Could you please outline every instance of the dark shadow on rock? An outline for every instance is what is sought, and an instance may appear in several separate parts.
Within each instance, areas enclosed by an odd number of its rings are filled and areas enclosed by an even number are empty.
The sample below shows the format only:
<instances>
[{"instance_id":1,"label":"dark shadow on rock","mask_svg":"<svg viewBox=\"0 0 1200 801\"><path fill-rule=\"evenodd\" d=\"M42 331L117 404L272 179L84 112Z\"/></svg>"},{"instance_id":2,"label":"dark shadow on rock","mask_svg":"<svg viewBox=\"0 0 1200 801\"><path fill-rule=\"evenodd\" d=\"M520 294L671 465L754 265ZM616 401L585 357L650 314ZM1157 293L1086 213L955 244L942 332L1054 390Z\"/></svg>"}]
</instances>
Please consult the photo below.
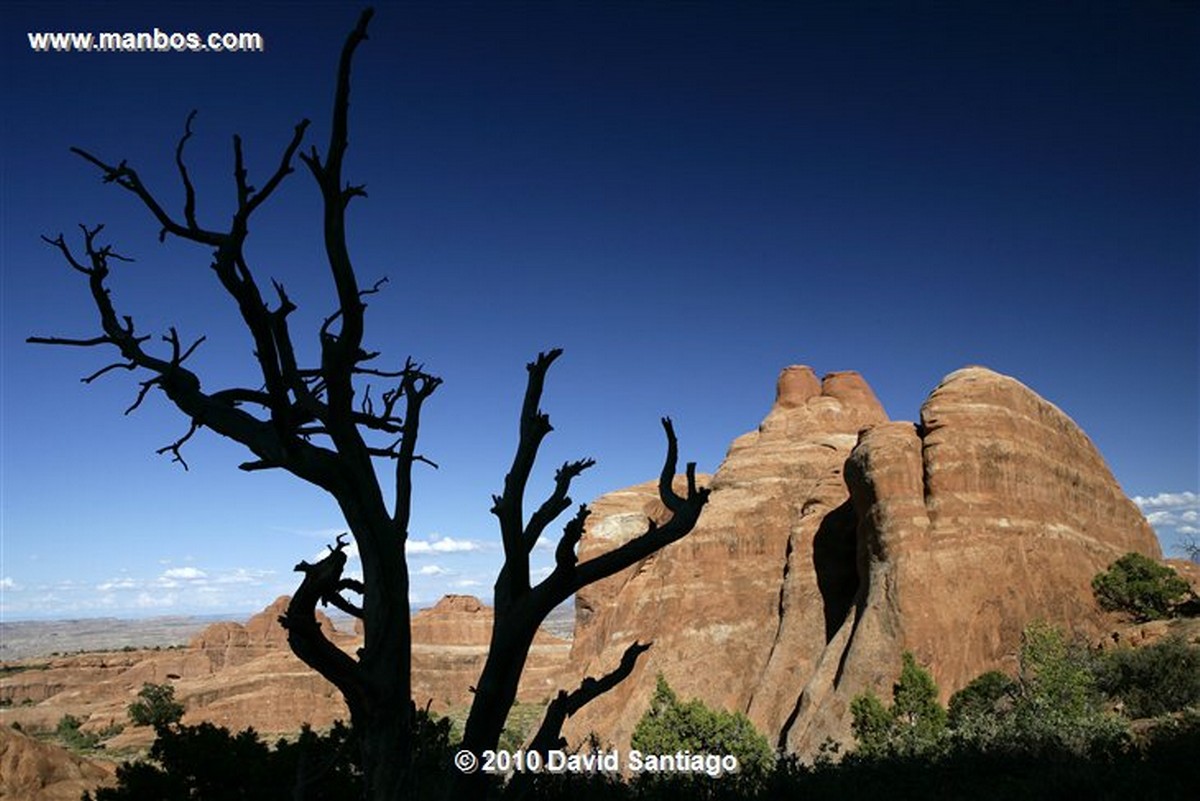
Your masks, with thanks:
<instances>
[{"instance_id":1,"label":"dark shadow on rock","mask_svg":"<svg viewBox=\"0 0 1200 801\"><path fill-rule=\"evenodd\" d=\"M856 537L857 520L851 502L848 500L825 516L813 539L813 562L819 590L822 594L826 642L830 642L846 618L857 595L859 583Z\"/></svg>"}]
</instances>

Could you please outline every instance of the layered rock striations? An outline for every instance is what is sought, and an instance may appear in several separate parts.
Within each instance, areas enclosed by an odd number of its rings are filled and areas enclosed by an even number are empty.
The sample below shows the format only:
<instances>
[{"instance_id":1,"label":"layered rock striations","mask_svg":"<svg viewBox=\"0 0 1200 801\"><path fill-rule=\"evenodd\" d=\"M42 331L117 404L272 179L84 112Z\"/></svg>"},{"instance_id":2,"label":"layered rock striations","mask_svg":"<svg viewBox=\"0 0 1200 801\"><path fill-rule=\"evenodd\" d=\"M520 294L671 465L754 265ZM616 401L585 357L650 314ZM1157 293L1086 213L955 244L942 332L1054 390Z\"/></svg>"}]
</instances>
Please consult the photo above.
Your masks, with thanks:
<instances>
[{"instance_id":1,"label":"layered rock striations","mask_svg":"<svg viewBox=\"0 0 1200 801\"><path fill-rule=\"evenodd\" d=\"M430 703L430 708L440 713L467 706L471 702L470 688L477 682L486 660L494 617L492 609L473 596L449 595L442 598L434 607L420 611L413 617L413 697L420 707ZM545 703L555 694L559 685L559 678L570 654L571 642L541 630L535 636L517 694L518 702Z\"/></svg>"},{"instance_id":2,"label":"layered rock striations","mask_svg":"<svg viewBox=\"0 0 1200 801\"><path fill-rule=\"evenodd\" d=\"M567 736L582 738L592 731L624 744L647 706L657 673L662 671L682 697L699 697L722 708L748 711L762 730L780 732L795 700L795 691L816 668L826 641L825 607L833 618L853 599L853 534L837 530L853 524L844 505L847 495L842 469L861 429L886 421L886 414L866 383L856 373L834 373L821 380L808 367L792 367L780 376L775 405L758 429L735 440L711 483L710 501L692 533L600 587L579 593L573 661L593 676L610 670L631 641L654 641L629 679L590 705L568 723ZM645 527L645 515L656 511L652 483L603 498L595 504L580 548L582 560Z\"/></svg>"},{"instance_id":3,"label":"layered rock striations","mask_svg":"<svg viewBox=\"0 0 1200 801\"><path fill-rule=\"evenodd\" d=\"M849 739L849 700L866 688L885 691L898 673L901 651L910 650L931 669L945 696L986 669L1012 669L1022 628L1032 619L1048 619L1095 640L1112 624L1091 599L1090 578L1128 550L1161 558L1156 538L1137 508L1124 495L1091 441L1065 414L1014 379L975 366L950 374L925 402L919 424L889 421L868 386L854 373L833 373L820 382L809 368L792 367L780 376L775 404L759 429L736 440L711 483L710 502L693 534L611 580L592 597L580 593L574 655L594 674L610 667L633 639L655 641L632 677L571 720L568 734L580 739L592 730L622 745L647 706L658 671L684 696L745 712L763 732L790 751L810 754L825 738ZM604 497L596 505L581 547L585 553L654 516L650 484Z\"/></svg>"}]
</instances>

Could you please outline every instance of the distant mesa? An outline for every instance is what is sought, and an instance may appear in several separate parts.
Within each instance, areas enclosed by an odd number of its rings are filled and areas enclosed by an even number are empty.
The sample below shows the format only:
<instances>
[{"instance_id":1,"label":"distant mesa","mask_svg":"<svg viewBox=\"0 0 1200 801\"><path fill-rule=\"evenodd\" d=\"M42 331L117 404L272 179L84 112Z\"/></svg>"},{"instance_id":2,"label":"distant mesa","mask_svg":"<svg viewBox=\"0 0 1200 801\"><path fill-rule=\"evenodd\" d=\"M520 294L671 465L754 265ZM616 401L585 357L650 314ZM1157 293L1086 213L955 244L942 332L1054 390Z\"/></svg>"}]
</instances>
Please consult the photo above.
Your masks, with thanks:
<instances>
[{"instance_id":1,"label":"distant mesa","mask_svg":"<svg viewBox=\"0 0 1200 801\"><path fill-rule=\"evenodd\" d=\"M14 671L0 679L0 721L5 728L15 721L30 730L52 730L64 713L83 718L85 731L97 731L112 723L127 723L126 707L145 683L171 683L186 709L185 725L208 721L237 731L251 726L266 735L294 733L306 721L320 730L347 716L343 700L334 687L292 655L279 619L290 599L283 595L244 623L222 622L210 624L180 649L95 652L31 661L38 669ZM492 625L492 609L473 596L453 595L416 614L413 621L414 698L439 714L466 707L471 701L470 687L476 682L485 659ZM570 652L570 641L542 631L536 637L518 696L520 701L543 702L551 698ZM318 612L319 624L334 643L351 654L362 645L361 636L339 631L326 616ZM148 746L154 737L150 728L130 727L107 744L112 748Z\"/></svg>"}]
</instances>

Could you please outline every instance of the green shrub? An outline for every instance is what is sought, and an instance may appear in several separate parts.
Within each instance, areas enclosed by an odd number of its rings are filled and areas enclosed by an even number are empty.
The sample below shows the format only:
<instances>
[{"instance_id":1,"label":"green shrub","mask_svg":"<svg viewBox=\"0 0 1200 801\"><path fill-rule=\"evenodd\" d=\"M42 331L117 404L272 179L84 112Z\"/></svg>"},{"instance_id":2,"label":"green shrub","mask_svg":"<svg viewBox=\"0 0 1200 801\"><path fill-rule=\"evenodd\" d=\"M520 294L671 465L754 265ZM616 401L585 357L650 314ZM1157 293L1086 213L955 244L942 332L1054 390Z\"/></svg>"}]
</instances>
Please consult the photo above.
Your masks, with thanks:
<instances>
[{"instance_id":1,"label":"green shrub","mask_svg":"<svg viewBox=\"0 0 1200 801\"><path fill-rule=\"evenodd\" d=\"M887 753L890 749L894 719L890 711L874 693L869 690L854 697L851 702L852 730L857 742L859 752L868 755L877 755Z\"/></svg>"},{"instance_id":2,"label":"green shrub","mask_svg":"<svg viewBox=\"0 0 1200 801\"><path fill-rule=\"evenodd\" d=\"M851 702L852 728L858 741L860 751L865 755L896 754L926 754L936 752L945 741L947 713L938 700L939 690L930 673L917 664L912 653L906 651L902 656L902 667L900 677L893 687L891 708L887 708L871 691L857 696Z\"/></svg>"},{"instance_id":3,"label":"green shrub","mask_svg":"<svg viewBox=\"0 0 1200 801\"><path fill-rule=\"evenodd\" d=\"M136 725L148 725L157 728L179 723L185 710L184 706L174 699L174 686L167 684L145 683L138 694L138 700L130 704L127 710L131 721Z\"/></svg>"},{"instance_id":4,"label":"green shrub","mask_svg":"<svg viewBox=\"0 0 1200 801\"><path fill-rule=\"evenodd\" d=\"M774 753L766 738L758 732L744 714L710 709L698 699L682 703L660 673L650 707L637 725L632 736L631 747L647 754L672 754L684 750L715 755L732 754L739 760L739 775L751 781L761 778L769 773L774 762Z\"/></svg>"},{"instance_id":5,"label":"green shrub","mask_svg":"<svg viewBox=\"0 0 1200 801\"><path fill-rule=\"evenodd\" d=\"M115 786L103 787L83 796L85 801L294 801L295 797L313 801L347 801L364 797L359 745L350 728L337 721L328 733L320 734L305 726L295 740L280 740L270 748L252 728L236 734L207 722L196 725L159 726L148 759L123 763L117 770ZM417 710L413 722L414 770L421 783L407 801L440 801L444 798L452 766L449 721Z\"/></svg>"},{"instance_id":6,"label":"green shrub","mask_svg":"<svg viewBox=\"0 0 1200 801\"><path fill-rule=\"evenodd\" d=\"M57 723L55 734L66 747L73 750L88 750L96 748L100 741L98 734L80 731L83 720L70 714L64 714Z\"/></svg>"},{"instance_id":7,"label":"green shrub","mask_svg":"<svg viewBox=\"0 0 1200 801\"><path fill-rule=\"evenodd\" d=\"M1125 720L1104 710L1104 697L1098 688L1095 673L1096 658L1082 644L1068 641L1061 629L1049 623L1035 621L1024 629L1019 659L1018 690L1012 713L1004 719L1000 734L1005 747L1026 751L1063 750L1080 754L1123 748L1128 739L1128 726Z\"/></svg>"},{"instance_id":8,"label":"green shrub","mask_svg":"<svg viewBox=\"0 0 1200 801\"><path fill-rule=\"evenodd\" d=\"M1110 565L1108 569L1096 575L1092 580L1093 591L1100 606L1106 610L1123 612L1128 614L1138 621L1162 619L1170 616L1174 606L1185 598L1191 586L1172 569L1138 553L1128 553Z\"/></svg>"},{"instance_id":9,"label":"green shrub","mask_svg":"<svg viewBox=\"0 0 1200 801\"><path fill-rule=\"evenodd\" d=\"M947 713L938 700L939 690L930 673L915 662L915 658L911 652L905 652L902 657L902 669L900 677L893 689L892 714L898 727L902 750L907 753L920 753L935 749L946 731Z\"/></svg>"},{"instance_id":10,"label":"green shrub","mask_svg":"<svg viewBox=\"0 0 1200 801\"><path fill-rule=\"evenodd\" d=\"M1003 700L1013 701L1018 689L1017 683L1007 675L999 671L992 670L982 674L951 696L947 713L951 727L959 727L974 719L985 716L994 716L1002 712L998 707Z\"/></svg>"},{"instance_id":11,"label":"green shrub","mask_svg":"<svg viewBox=\"0 0 1200 801\"><path fill-rule=\"evenodd\" d=\"M522 748L539 723L546 709L546 704L517 703L513 704L507 717L497 745L498 749L513 752Z\"/></svg>"},{"instance_id":12,"label":"green shrub","mask_svg":"<svg viewBox=\"0 0 1200 801\"><path fill-rule=\"evenodd\" d=\"M1120 700L1127 715L1132 718L1150 718L1181 711L1200 702L1200 647L1188 645L1181 637L1174 636L1149 646L1137 648L1120 648L1105 654L1098 664L1097 675L1099 688L1109 696Z\"/></svg>"}]
</instances>

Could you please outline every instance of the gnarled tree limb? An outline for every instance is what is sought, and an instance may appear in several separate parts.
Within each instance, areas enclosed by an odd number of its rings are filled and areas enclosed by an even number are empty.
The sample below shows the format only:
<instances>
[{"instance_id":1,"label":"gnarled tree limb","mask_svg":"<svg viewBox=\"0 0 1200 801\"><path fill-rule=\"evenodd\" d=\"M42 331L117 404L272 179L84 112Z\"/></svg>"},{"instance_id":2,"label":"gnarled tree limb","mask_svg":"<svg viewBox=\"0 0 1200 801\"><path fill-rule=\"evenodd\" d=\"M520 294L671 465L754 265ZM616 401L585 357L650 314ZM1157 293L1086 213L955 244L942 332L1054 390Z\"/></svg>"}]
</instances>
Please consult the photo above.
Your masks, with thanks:
<instances>
[{"instance_id":1,"label":"gnarled tree limb","mask_svg":"<svg viewBox=\"0 0 1200 801\"><path fill-rule=\"evenodd\" d=\"M357 711L355 705L369 703L369 697L356 661L327 639L316 618L316 605L337 596L343 585L342 573L348 560L345 551L347 543L340 534L329 554L313 564L301 560L293 569L304 574L304 578L289 603L285 613L279 617L280 624L287 630L289 646L298 657L336 686L344 694L353 714Z\"/></svg>"}]
</instances>

